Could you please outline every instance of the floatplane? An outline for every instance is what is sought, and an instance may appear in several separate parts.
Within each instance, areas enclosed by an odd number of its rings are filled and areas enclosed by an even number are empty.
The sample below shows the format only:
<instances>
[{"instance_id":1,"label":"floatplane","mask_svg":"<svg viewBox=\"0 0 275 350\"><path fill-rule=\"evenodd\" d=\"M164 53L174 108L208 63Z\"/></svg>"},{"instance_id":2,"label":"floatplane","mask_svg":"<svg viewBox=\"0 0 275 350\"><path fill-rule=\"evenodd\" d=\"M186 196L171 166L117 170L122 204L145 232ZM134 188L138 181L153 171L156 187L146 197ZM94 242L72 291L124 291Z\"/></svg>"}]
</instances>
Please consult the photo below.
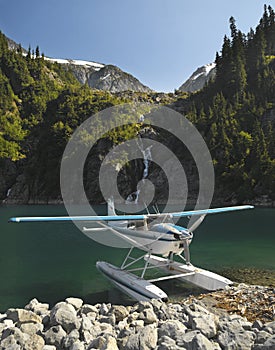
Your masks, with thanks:
<instances>
[{"instance_id":1,"label":"floatplane","mask_svg":"<svg viewBox=\"0 0 275 350\"><path fill-rule=\"evenodd\" d=\"M206 215L254 208L253 206L247 205L198 210L178 212L137 214L125 215L117 215L113 201L108 200L108 215L100 216L70 216L48 217L16 217L10 218L9 222L20 223L24 222L71 221L83 222L83 231L88 237L92 238L93 233L102 230L106 230L129 243L130 248L121 266L115 266L108 262L100 261L96 263L97 269L117 287L135 300L141 300L160 299L165 301L169 298L164 291L154 284L154 282L178 278L207 290L213 290L222 289L233 283L231 280L210 271L191 265L189 247L193 237L193 232L201 223ZM184 217L189 218L193 216L197 217L194 223L188 228L176 225L173 220ZM156 268L165 272L164 276L152 279L145 279L146 270ZM136 247L145 253L137 258L133 256L133 251ZM101 227L86 227L90 221L98 223ZM175 256L179 257L180 262L175 260ZM141 260L144 266L140 267Z\"/></svg>"}]
</instances>

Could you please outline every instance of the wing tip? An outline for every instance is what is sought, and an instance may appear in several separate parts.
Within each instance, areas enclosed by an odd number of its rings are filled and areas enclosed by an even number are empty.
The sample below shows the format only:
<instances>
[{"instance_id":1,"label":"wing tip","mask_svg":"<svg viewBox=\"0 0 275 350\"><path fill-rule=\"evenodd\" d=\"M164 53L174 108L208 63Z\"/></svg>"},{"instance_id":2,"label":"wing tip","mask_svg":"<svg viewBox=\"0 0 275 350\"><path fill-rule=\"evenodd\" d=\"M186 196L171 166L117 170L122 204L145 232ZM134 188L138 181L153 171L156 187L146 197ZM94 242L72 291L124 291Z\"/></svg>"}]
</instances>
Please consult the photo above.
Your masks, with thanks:
<instances>
[{"instance_id":1,"label":"wing tip","mask_svg":"<svg viewBox=\"0 0 275 350\"><path fill-rule=\"evenodd\" d=\"M20 218L13 217L9 219L8 222L13 223L19 223L20 222Z\"/></svg>"}]
</instances>

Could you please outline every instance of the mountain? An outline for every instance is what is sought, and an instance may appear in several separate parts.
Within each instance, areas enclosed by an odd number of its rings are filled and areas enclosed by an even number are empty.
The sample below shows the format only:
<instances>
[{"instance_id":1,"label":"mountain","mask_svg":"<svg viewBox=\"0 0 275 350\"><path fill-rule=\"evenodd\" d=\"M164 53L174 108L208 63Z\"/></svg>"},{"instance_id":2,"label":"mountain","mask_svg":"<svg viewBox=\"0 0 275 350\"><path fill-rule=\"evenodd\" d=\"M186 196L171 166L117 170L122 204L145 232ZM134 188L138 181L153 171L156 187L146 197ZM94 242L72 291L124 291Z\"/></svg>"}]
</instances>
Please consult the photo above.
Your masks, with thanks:
<instances>
[{"instance_id":1,"label":"mountain","mask_svg":"<svg viewBox=\"0 0 275 350\"><path fill-rule=\"evenodd\" d=\"M107 65L90 61L77 60L69 59L61 59L51 58L45 57L45 59L52 62L56 62L62 65L66 70L70 70L81 84L88 84L88 86L95 89L104 90L114 93L125 91L144 92L151 92L152 90L148 87L144 85L136 78L130 74L123 71L116 66L112 65Z\"/></svg>"},{"instance_id":2,"label":"mountain","mask_svg":"<svg viewBox=\"0 0 275 350\"><path fill-rule=\"evenodd\" d=\"M71 71L78 81L83 85L87 83L89 87L96 89L108 91L114 93L126 91L143 92L151 92L151 89L143 84L136 78L130 74L125 72L115 65L108 65L91 61L72 59L65 59L44 57L45 60L59 63L66 70ZM10 38L6 37L9 49L22 51L23 55L27 55L27 50Z\"/></svg>"},{"instance_id":3,"label":"mountain","mask_svg":"<svg viewBox=\"0 0 275 350\"><path fill-rule=\"evenodd\" d=\"M178 90L184 92L194 92L202 89L209 80L215 77L216 71L215 66L216 68L216 63L212 63L208 64L198 68L179 88Z\"/></svg>"},{"instance_id":4,"label":"mountain","mask_svg":"<svg viewBox=\"0 0 275 350\"><path fill-rule=\"evenodd\" d=\"M27 53L27 49L26 51L25 49L21 47L21 45L17 43L13 40L5 36L5 37L7 41L8 46L10 50L20 50L18 49L23 50L21 51L25 54Z\"/></svg>"},{"instance_id":5,"label":"mountain","mask_svg":"<svg viewBox=\"0 0 275 350\"><path fill-rule=\"evenodd\" d=\"M123 73L116 67L93 62L65 60L58 63L51 62L38 52L23 54L20 49L10 50L4 37L0 35L0 199L7 203L56 203L62 201L59 177L60 164L66 144L76 128L96 113L112 106L130 102L147 102L163 104L178 111L194 124L203 137L212 157L215 171L215 192L213 205L234 205L244 203L275 206L275 13L270 6L265 12L257 28L246 35L237 29L234 18L230 19L231 37L225 36L221 52L216 54L215 64L205 66L193 74L191 81L205 80L215 71L215 79L210 79L204 88L193 94L179 91L165 95L154 92L140 92L126 91L117 93L89 88L87 75L102 88L114 73L113 86L108 85L109 89L114 87L118 75ZM103 132L104 124L100 123L87 134L83 133L80 137L84 144L100 135L105 135L95 145L87 158L84 175L87 197L91 203L98 204L104 201L99 182L99 172L106 156L119 145L138 136L154 140L167 147L183 165L188 183L188 200L197 198L196 186L200 176L191 152L167 130L142 123L127 123L127 113L124 127L111 129L108 133ZM129 194L135 192L144 172L143 152L137 144L137 158L127 162L127 151L122 158L124 166L120 169L117 183L122 197L126 199ZM148 169L148 179L156 188L154 201L165 202L169 193L169 181L176 181L171 175L169 180L158 164L152 161ZM73 74L70 65L77 69L78 79L82 79L82 86ZM167 169L173 165L168 158ZM115 160L110 166L118 166ZM131 79L126 74L127 82ZM169 121L171 116L164 116Z\"/></svg>"}]
</instances>

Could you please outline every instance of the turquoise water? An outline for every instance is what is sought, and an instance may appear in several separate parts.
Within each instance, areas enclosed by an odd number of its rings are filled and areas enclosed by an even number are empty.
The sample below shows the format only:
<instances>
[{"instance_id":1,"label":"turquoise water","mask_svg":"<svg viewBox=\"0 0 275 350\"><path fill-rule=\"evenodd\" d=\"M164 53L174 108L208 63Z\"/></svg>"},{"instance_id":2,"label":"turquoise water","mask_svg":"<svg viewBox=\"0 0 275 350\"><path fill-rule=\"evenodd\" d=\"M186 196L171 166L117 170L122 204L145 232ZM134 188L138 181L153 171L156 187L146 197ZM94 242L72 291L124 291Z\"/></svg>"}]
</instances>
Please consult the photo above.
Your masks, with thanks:
<instances>
[{"instance_id":1,"label":"turquoise water","mask_svg":"<svg viewBox=\"0 0 275 350\"><path fill-rule=\"evenodd\" d=\"M42 302L48 302L52 304L69 296L79 296L89 303L104 302L121 302L124 297L112 287L106 279L96 270L95 263L99 260L104 260L120 265L127 251L123 249L116 249L101 245L85 236L71 223L32 223L16 224L8 223L8 218L14 216L30 216L61 215L66 213L62 206L44 206L0 206L0 269L1 273L0 286L0 311L4 311L9 307L22 307L31 299L35 297ZM275 259L274 255L275 239L275 209L256 209L240 212L228 213L208 216L200 227L196 230L191 247L191 261L195 265L216 271L236 267L275 270ZM168 283L163 282L162 288L170 293L174 286L179 287L179 282L175 281ZM105 207L98 210L104 211Z\"/></svg>"}]
</instances>

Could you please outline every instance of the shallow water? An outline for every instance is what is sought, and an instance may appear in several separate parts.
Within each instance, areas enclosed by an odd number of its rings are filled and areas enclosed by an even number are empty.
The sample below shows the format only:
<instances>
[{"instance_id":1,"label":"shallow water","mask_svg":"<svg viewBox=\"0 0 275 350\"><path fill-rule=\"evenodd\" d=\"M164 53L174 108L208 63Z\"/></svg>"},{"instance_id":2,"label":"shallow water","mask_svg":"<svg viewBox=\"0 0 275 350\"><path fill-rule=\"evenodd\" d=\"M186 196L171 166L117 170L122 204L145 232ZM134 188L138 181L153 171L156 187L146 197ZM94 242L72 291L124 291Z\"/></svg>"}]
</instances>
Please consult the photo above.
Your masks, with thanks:
<instances>
[{"instance_id":1,"label":"shallow water","mask_svg":"<svg viewBox=\"0 0 275 350\"><path fill-rule=\"evenodd\" d=\"M105 260L115 264L120 265L124 256L128 252L124 249L116 249L104 246L90 239L83 234L71 223L32 223L16 224L8 223L8 218L14 216L44 216L66 214L63 206L8 206L2 205L0 209L0 269L1 273L0 292L0 311L4 311L9 307L23 307L31 299L35 297L42 302L48 302L52 304L69 296L82 297L86 302L93 303L100 302L129 303L129 300L113 288L109 282L96 270L95 263L99 260ZM246 211L213 215L209 215L195 233L191 247L191 260L193 264L214 271L255 269L275 272L275 258L274 254L275 240L275 209L255 209ZM161 282L160 286L170 295L185 295L189 293L196 293L197 289L177 281ZM105 207L97 207L98 211L104 212Z\"/></svg>"}]
</instances>

